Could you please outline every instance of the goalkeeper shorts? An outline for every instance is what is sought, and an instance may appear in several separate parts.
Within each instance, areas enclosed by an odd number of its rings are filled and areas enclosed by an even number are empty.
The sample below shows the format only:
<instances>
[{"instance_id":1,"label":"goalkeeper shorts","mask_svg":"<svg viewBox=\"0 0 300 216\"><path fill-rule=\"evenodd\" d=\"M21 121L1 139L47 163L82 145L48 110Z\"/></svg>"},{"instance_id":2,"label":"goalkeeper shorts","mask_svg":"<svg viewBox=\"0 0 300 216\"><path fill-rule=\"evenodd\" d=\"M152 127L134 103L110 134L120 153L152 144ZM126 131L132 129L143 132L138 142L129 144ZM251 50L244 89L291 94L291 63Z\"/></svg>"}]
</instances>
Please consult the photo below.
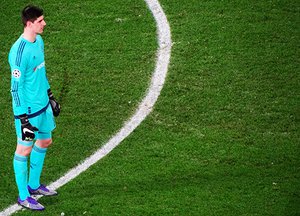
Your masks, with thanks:
<instances>
[{"instance_id":1,"label":"goalkeeper shorts","mask_svg":"<svg viewBox=\"0 0 300 216\"><path fill-rule=\"evenodd\" d=\"M30 124L33 126L37 127L39 131L36 131L35 134L35 139L47 139L51 138L51 132L55 129L56 125L51 106L49 105L46 110L37 116L30 118L29 119ZM22 139L21 127L21 123L20 119L15 119L15 122L16 134L19 140Z\"/></svg>"}]
</instances>

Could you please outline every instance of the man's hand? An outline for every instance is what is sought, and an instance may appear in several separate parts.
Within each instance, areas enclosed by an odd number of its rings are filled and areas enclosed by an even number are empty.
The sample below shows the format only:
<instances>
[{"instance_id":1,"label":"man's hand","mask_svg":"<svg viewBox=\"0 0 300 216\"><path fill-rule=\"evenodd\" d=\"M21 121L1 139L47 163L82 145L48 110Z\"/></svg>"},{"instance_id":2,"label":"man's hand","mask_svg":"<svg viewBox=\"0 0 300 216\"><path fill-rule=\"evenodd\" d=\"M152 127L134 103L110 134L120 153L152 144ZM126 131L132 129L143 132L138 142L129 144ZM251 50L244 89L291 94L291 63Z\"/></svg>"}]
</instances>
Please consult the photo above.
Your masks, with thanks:
<instances>
[{"instance_id":1,"label":"man's hand","mask_svg":"<svg viewBox=\"0 0 300 216\"><path fill-rule=\"evenodd\" d=\"M28 121L28 116L25 114L19 116L21 122L21 126L22 140L28 141L32 141L35 137L34 131L38 131L38 129L30 124L29 119Z\"/></svg>"},{"instance_id":2,"label":"man's hand","mask_svg":"<svg viewBox=\"0 0 300 216\"><path fill-rule=\"evenodd\" d=\"M48 89L48 95L50 102L51 107L53 112L53 114L56 118L59 115L60 111L60 105L55 99L52 92L51 93L51 89Z\"/></svg>"}]
</instances>

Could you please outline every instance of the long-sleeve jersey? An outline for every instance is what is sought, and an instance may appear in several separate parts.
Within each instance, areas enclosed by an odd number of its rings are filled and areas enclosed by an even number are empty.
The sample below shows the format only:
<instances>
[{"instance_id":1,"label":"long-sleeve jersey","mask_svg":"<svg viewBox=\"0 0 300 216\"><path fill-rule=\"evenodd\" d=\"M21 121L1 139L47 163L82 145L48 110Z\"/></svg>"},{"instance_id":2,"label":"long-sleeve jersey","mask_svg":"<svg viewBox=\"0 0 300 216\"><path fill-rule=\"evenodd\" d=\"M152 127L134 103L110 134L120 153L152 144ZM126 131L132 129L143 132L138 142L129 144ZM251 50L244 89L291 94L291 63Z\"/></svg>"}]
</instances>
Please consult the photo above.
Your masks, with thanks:
<instances>
[{"instance_id":1,"label":"long-sleeve jersey","mask_svg":"<svg viewBox=\"0 0 300 216\"><path fill-rule=\"evenodd\" d=\"M33 115L39 112L45 108L49 104L49 100L48 96L47 91L50 87L47 79L46 72L44 54L44 43L41 36L37 35L35 42L30 42L25 39L21 36L19 38L13 45L9 53L8 60L10 65L11 71L11 89L13 109L14 115L17 116L25 113L28 115Z\"/></svg>"}]
</instances>

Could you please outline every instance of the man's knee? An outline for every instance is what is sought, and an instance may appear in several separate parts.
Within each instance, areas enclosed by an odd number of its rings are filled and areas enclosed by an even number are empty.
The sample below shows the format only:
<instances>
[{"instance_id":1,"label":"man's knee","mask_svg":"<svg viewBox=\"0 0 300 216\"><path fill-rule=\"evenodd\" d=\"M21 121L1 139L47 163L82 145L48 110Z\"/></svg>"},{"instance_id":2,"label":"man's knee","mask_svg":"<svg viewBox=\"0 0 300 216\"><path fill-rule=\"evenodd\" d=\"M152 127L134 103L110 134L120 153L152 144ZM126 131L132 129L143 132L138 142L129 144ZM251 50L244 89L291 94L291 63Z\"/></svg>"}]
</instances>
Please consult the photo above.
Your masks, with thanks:
<instances>
[{"instance_id":1,"label":"man's knee","mask_svg":"<svg viewBox=\"0 0 300 216\"><path fill-rule=\"evenodd\" d=\"M36 141L36 145L37 145L42 148L48 148L52 143L52 139L41 139L43 140L38 140Z\"/></svg>"},{"instance_id":2,"label":"man's knee","mask_svg":"<svg viewBox=\"0 0 300 216\"><path fill-rule=\"evenodd\" d=\"M25 146L18 144L16 149L16 153L23 156L29 156L31 152L32 148L32 146Z\"/></svg>"}]
</instances>

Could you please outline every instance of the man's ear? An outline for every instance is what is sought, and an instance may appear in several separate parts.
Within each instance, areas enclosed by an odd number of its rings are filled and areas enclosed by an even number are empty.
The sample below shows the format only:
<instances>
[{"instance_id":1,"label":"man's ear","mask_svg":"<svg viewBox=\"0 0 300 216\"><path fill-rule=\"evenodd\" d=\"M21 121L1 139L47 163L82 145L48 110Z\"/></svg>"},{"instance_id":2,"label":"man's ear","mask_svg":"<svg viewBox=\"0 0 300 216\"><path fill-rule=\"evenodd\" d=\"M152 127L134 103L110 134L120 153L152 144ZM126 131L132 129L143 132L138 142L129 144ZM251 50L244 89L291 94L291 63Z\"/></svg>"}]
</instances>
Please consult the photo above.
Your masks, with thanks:
<instances>
[{"instance_id":1,"label":"man's ear","mask_svg":"<svg viewBox=\"0 0 300 216\"><path fill-rule=\"evenodd\" d=\"M34 24L30 21L27 21L26 23L26 27L31 27L32 24Z\"/></svg>"}]
</instances>

